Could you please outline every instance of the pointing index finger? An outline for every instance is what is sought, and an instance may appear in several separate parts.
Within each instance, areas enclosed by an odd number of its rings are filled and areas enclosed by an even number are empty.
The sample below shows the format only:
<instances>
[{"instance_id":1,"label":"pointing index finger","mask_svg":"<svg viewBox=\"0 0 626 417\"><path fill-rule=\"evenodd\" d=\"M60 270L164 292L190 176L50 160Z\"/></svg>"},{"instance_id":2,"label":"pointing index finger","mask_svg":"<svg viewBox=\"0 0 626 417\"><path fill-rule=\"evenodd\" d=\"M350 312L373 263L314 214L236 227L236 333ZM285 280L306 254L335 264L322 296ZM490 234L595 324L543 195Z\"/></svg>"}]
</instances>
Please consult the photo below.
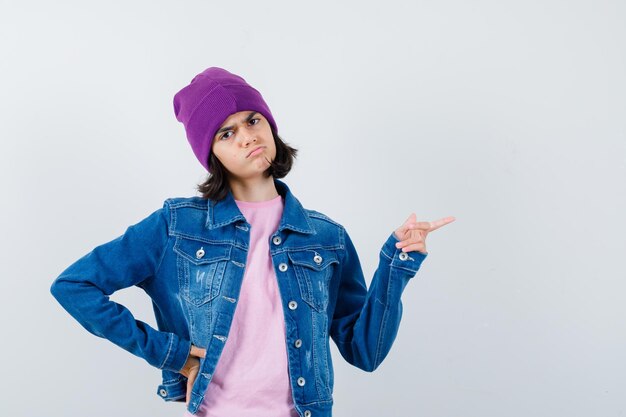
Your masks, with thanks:
<instances>
[{"instance_id":1,"label":"pointing index finger","mask_svg":"<svg viewBox=\"0 0 626 417\"><path fill-rule=\"evenodd\" d=\"M453 216L448 216L435 221L430 222L432 226L431 227L430 231L436 230L437 229L456 220L457 219Z\"/></svg>"}]
</instances>

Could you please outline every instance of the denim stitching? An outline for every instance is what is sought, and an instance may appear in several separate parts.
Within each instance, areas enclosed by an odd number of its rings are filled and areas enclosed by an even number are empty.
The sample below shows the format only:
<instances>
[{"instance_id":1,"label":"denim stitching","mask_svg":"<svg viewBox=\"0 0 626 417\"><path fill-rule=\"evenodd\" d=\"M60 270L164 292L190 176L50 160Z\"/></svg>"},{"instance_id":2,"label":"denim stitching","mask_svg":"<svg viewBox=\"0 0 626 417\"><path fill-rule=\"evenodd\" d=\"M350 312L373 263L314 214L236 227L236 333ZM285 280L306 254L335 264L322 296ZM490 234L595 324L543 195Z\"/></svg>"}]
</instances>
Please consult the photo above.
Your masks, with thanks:
<instances>
[{"instance_id":1,"label":"denim stitching","mask_svg":"<svg viewBox=\"0 0 626 417\"><path fill-rule=\"evenodd\" d=\"M170 206L172 207L171 214L171 225L170 232L173 236L174 233L174 230L176 230L177 216L177 211L174 206Z\"/></svg>"},{"instance_id":2,"label":"denim stitching","mask_svg":"<svg viewBox=\"0 0 626 417\"><path fill-rule=\"evenodd\" d=\"M222 240L208 239L200 236L192 235L174 230L173 230L171 235L178 237L197 241L210 244L232 244L237 246L235 240Z\"/></svg>"},{"instance_id":3,"label":"denim stitching","mask_svg":"<svg viewBox=\"0 0 626 417\"><path fill-rule=\"evenodd\" d=\"M176 265L178 280L178 293L185 302L182 303L187 313L187 317L189 317L189 326L190 338L193 338L195 322L194 321L194 316L192 312L191 302L188 300L188 296L185 293L186 284L184 280L188 277L185 274L185 264L183 260L180 256L176 256Z\"/></svg>"},{"instance_id":4,"label":"denim stitching","mask_svg":"<svg viewBox=\"0 0 626 417\"><path fill-rule=\"evenodd\" d=\"M326 343L324 343L323 350L324 348L323 358L324 356L325 376L326 388L327 396L331 398L332 394L330 388L330 367L328 359L328 355L329 353L327 348ZM323 330L325 336L326 334L326 330L328 327L328 316L325 311L323 315L324 318L323 323ZM323 338L324 342L328 340L327 336Z\"/></svg>"},{"instance_id":5,"label":"denim stitching","mask_svg":"<svg viewBox=\"0 0 626 417\"><path fill-rule=\"evenodd\" d=\"M182 197L183 200L178 202L171 203L170 206L173 208L184 208L186 207L191 208L195 208L201 210L205 210L206 208L206 204L198 203L197 205L195 202L191 201L184 201L188 198ZM169 199L167 200L173 201L178 200L175 198L173 199ZM195 197L190 197L193 198Z\"/></svg>"},{"instance_id":6,"label":"denim stitching","mask_svg":"<svg viewBox=\"0 0 626 417\"><path fill-rule=\"evenodd\" d=\"M169 333L169 344L167 353L164 360L163 361L159 367L159 369L163 369L168 358L169 358L173 344L174 339L174 335L173 333Z\"/></svg>"},{"instance_id":7,"label":"denim stitching","mask_svg":"<svg viewBox=\"0 0 626 417\"><path fill-rule=\"evenodd\" d=\"M307 214L311 217L324 220L340 228L342 227L341 225L322 213L312 210L304 209L308 212Z\"/></svg>"},{"instance_id":8,"label":"denim stitching","mask_svg":"<svg viewBox=\"0 0 626 417\"><path fill-rule=\"evenodd\" d=\"M383 257L385 257L390 261L390 265L392 261L392 257L391 257L384 252L384 250L380 252L385 256Z\"/></svg>"},{"instance_id":9,"label":"denim stitching","mask_svg":"<svg viewBox=\"0 0 626 417\"><path fill-rule=\"evenodd\" d=\"M419 269L419 267L415 269L403 266L394 260L394 256L388 255L384 248L384 246L381 250L381 254L383 254L386 258L390 260L390 267L404 270L412 273L415 275ZM409 260L414 261L416 260L408 254L408 251L407 254Z\"/></svg>"},{"instance_id":10,"label":"denim stitching","mask_svg":"<svg viewBox=\"0 0 626 417\"><path fill-rule=\"evenodd\" d=\"M314 337L312 341L312 353L313 361L312 368L313 366L314 383L317 392L318 398L323 398L320 391L319 380L318 382L319 371L316 365L318 363L317 356L317 349L316 342ZM311 314L312 332L313 336L317 334L317 330L316 321L314 315L317 314L313 309L310 309Z\"/></svg>"},{"instance_id":11,"label":"denim stitching","mask_svg":"<svg viewBox=\"0 0 626 417\"><path fill-rule=\"evenodd\" d=\"M347 253L347 249L345 245L345 239L344 235L345 231L345 228L341 227L340 226L339 233L339 241L340 239L339 248L344 250L340 252L340 260L339 277L341 280L341 275L343 272L345 257ZM336 343L339 344L347 344L348 342L344 340L341 340L337 338Z\"/></svg>"},{"instance_id":12,"label":"denim stitching","mask_svg":"<svg viewBox=\"0 0 626 417\"><path fill-rule=\"evenodd\" d=\"M389 315L388 313L390 309L389 306L389 296L391 284L392 271L389 267L389 272L386 289L386 301L383 313L382 321L377 343L376 354L375 353L373 368L375 368L378 366L381 353L381 348L383 336L385 330Z\"/></svg>"},{"instance_id":13,"label":"denim stitching","mask_svg":"<svg viewBox=\"0 0 626 417\"><path fill-rule=\"evenodd\" d=\"M332 404L333 402L332 398L327 400L319 400L306 403L299 403L298 405L302 406L300 407L312 406L320 404Z\"/></svg>"},{"instance_id":14,"label":"denim stitching","mask_svg":"<svg viewBox=\"0 0 626 417\"><path fill-rule=\"evenodd\" d=\"M289 251L290 252L295 251L314 250L318 249L321 250L326 250L330 251L344 248L341 246L331 244L327 245L314 244L312 245L303 246L297 247L285 247L281 249L277 249L275 253L285 252Z\"/></svg>"},{"instance_id":15,"label":"denim stitching","mask_svg":"<svg viewBox=\"0 0 626 417\"><path fill-rule=\"evenodd\" d=\"M167 209L168 204L166 200L164 207L166 207L162 213L166 223L166 228L168 237L166 241L162 250L162 252L158 265L156 269L155 274L156 275L160 269L161 266L166 253L166 249L169 245L170 240L169 227L168 223L167 218L164 213L168 210Z\"/></svg>"},{"instance_id":16,"label":"denim stitching","mask_svg":"<svg viewBox=\"0 0 626 417\"><path fill-rule=\"evenodd\" d=\"M171 379L163 380L163 385L170 385L173 383L175 383L180 381L183 379L180 373L179 375Z\"/></svg>"}]
</instances>

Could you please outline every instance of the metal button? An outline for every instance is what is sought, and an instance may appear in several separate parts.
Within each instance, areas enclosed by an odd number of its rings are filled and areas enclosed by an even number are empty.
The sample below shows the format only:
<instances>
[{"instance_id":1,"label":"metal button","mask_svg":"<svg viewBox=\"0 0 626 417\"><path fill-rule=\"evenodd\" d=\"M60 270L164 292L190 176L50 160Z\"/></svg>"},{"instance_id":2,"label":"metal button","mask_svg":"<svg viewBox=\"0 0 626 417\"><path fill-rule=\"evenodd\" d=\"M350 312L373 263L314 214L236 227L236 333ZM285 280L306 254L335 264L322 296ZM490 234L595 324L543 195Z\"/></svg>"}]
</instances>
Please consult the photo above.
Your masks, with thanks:
<instances>
[{"instance_id":1,"label":"metal button","mask_svg":"<svg viewBox=\"0 0 626 417\"><path fill-rule=\"evenodd\" d=\"M297 308L297 302L292 300L288 304L289 309L294 310Z\"/></svg>"},{"instance_id":2,"label":"metal button","mask_svg":"<svg viewBox=\"0 0 626 417\"><path fill-rule=\"evenodd\" d=\"M304 417L311 417L312 414L310 410L305 410L304 415Z\"/></svg>"},{"instance_id":3,"label":"metal button","mask_svg":"<svg viewBox=\"0 0 626 417\"><path fill-rule=\"evenodd\" d=\"M318 264L320 264L322 261L323 260L321 256L319 255L315 255L313 259L314 259L314 263L315 262Z\"/></svg>"},{"instance_id":4,"label":"metal button","mask_svg":"<svg viewBox=\"0 0 626 417\"><path fill-rule=\"evenodd\" d=\"M204 252L203 247L201 247L196 253L196 257L199 259L203 257L205 253L205 250Z\"/></svg>"},{"instance_id":5,"label":"metal button","mask_svg":"<svg viewBox=\"0 0 626 417\"><path fill-rule=\"evenodd\" d=\"M165 389L161 388L159 392L159 393L162 397L166 397L167 395L167 391Z\"/></svg>"},{"instance_id":6,"label":"metal button","mask_svg":"<svg viewBox=\"0 0 626 417\"><path fill-rule=\"evenodd\" d=\"M399 254L399 258L404 261L404 260L408 259L408 254L406 252L402 252Z\"/></svg>"},{"instance_id":7,"label":"metal button","mask_svg":"<svg viewBox=\"0 0 626 417\"><path fill-rule=\"evenodd\" d=\"M294 344L296 348L300 348L302 344L302 340L301 339L297 339Z\"/></svg>"},{"instance_id":8,"label":"metal button","mask_svg":"<svg viewBox=\"0 0 626 417\"><path fill-rule=\"evenodd\" d=\"M280 236L276 236L273 238L273 242L275 245L279 245L282 241L281 237Z\"/></svg>"},{"instance_id":9,"label":"metal button","mask_svg":"<svg viewBox=\"0 0 626 417\"><path fill-rule=\"evenodd\" d=\"M288 269L288 265L286 263L283 263L279 264L279 270L282 272L286 271Z\"/></svg>"},{"instance_id":10,"label":"metal button","mask_svg":"<svg viewBox=\"0 0 626 417\"><path fill-rule=\"evenodd\" d=\"M300 386L304 386L306 382L304 378L303 377L299 377L297 381L298 385Z\"/></svg>"}]
</instances>

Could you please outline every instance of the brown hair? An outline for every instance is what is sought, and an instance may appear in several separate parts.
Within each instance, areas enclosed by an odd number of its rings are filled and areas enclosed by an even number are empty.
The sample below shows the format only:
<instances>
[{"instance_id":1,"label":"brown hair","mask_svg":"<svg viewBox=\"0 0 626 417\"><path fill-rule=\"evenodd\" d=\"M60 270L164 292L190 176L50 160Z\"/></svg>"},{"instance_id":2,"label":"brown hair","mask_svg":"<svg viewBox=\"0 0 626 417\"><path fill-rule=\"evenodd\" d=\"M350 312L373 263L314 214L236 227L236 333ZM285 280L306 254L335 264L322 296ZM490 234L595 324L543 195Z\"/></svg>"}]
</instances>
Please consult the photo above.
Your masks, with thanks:
<instances>
[{"instance_id":1,"label":"brown hair","mask_svg":"<svg viewBox=\"0 0 626 417\"><path fill-rule=\"evenodd\" d=\"M202 195L203 199L221 200L226 196L230 188L228 181L228 177L229 173L213 152L209 152L208 165L211 171L207 176L204 182L198 185L197 189ZM297 156L298 149L292 147L281 138L272 127L271 129L276 149L276 156L274 160L270 162L270 167L262 174L267 177L272 176L274 178L283 178L289 173Z\"/></svg>"}]
</instances>

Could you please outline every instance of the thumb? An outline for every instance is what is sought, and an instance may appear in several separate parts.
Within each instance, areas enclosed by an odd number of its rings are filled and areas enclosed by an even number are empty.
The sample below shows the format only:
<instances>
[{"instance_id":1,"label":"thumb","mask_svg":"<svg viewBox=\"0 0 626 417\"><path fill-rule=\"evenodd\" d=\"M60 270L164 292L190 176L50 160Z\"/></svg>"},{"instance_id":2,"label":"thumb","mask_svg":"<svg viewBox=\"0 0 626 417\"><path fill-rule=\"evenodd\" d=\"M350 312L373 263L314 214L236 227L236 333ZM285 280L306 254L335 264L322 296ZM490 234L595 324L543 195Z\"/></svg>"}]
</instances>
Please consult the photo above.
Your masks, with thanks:
<instances>
[{"instance_id":1,"label":"thumb","mask_svg":"<svg viewBox=\"0 0 626 417\"><path fill-rule=\"evenodd\" d=\"M206 349L200 348L194 345L192 345L190 353L190 355L204 358L206 354Z\"/></svg>"},{"instance_id":2,"label":"thumb","mask_svg":"<svg viewBox=\"0 0 626 417\"><path fill-rule=\"evenodd\" d=\"M191 392L193 387L194 382L197 376L199 368L198 367L194 367L190 369L188 378L187 382L186 399L186 405L187 407L191 396Z\"/></svg>"},{"instance_id":3,"label":"thumb","mask_svg":"<svg viewBox=\"0 0 626 417\"><path fill-rule=\"evenodd\" d=\"M397 237L401 240L403 239L410 226L415 223L416 223L416 215L415 213L411 213L411 214L403 224L397 229L396 230L396 237Z\"/></svg>"},{"instance_id":4,"label":"thumb","mask_svg":"<svg viewBox=\"0 0 626 417\"><path fill-rule=\"evenodd\" d=\"M415 222L416 220L416 215L415 213L411 213L410 215L405 222L406 223Z\"/></svg>"}]
</instances>

